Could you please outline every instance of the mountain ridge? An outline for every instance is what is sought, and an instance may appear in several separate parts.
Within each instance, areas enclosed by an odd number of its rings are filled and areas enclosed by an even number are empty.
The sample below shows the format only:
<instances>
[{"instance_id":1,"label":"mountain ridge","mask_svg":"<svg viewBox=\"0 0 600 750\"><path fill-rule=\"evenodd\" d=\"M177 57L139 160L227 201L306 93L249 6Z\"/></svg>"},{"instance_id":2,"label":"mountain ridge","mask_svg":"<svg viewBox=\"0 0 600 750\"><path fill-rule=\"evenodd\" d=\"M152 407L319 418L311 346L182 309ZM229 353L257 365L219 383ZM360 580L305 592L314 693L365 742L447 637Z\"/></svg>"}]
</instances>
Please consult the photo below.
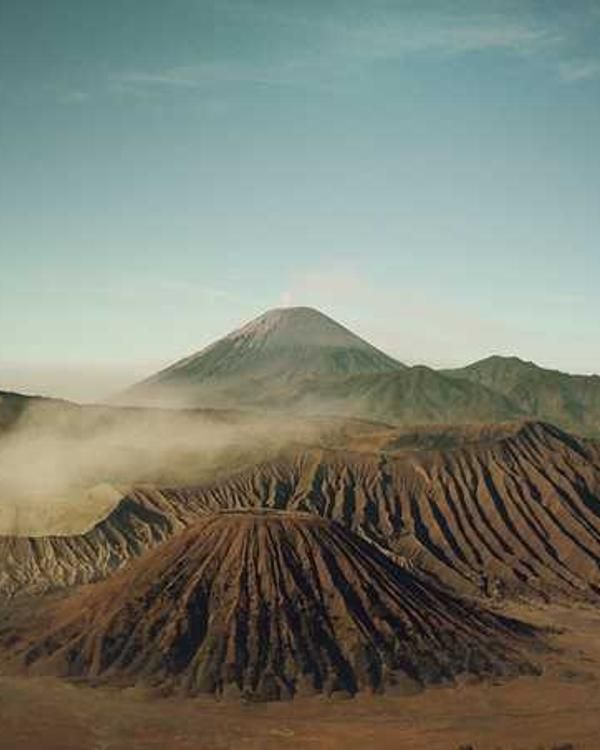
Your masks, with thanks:
<instances>
[{"instance_id":1,"label":"mountain ridge","mask_svg":"<svg viewBox=\"0 0 600 750\"><path fill-rule=\"evenodd\" d=\"M131 387L119 397L118 403L180 407L205 407L274 410L310 414L322 413L407 424L462 423L476 421L483 423L529 418L552 422L569 431L588 436L600 436L600 377L570 374L544 368L516 357L491 356L462 368L435 369L422 365L408 366L384 353L319 311L305 306L270 310L201 350L177 362Z\"/></svg>"},{"instance_id":2,"label":"mountain ridge","mask_svg":"<svg viewBox=\"0 0 600 750\"><path fill-rule=\"evenodd\" d=\"M543 368L533 362L523 360L517 357L503 357L499 355L493 355L461 368L442 371L448 376L485 386L504 396L514 407L531 417L541 419L561 425L564 429L594 436L600 436L600 376L571 374L556 370Z\"/></svg>"},{"instance_id":3,"label":"mountain ridge","mask_svg":"<svg viewBox=\"0 0 600 750\"><path fill-rule=\"evenodd\" d=\"M254 411L288 413L305 416L325 415L395 423L399 425L485 423L527 418L550 422L568 431L588 437L600 437L600 375L578 375L547 369L518 357L492 355L461 368L435 369L422 365L409 366L394 359L321 312L307 307L272 309L207 346L134 385L108 403L118 406ZM0 429L17 419L26 397L8 393L0 397ZM70 403L54 399L39 399L41 404L63 404Z\"/></svg>"},{"instance_id":4,"label":"mountain ridge","mask_svg":"<svg viewBox=\"0 0 600 750\"><path fill-rule=\"evenodd\" d=\"M161 390L166 393L174 388L191 390L204 382L214 389L219 390L232 379L297 380L304 377L345 375L360 372L385 372L401 369L405 366L381 351L326 315L310 307L277 308L268 311L202 349L176 362L128 389L124 396L137 398L136 394L152 396L152 391Z\"/></svg>"},{"instance_id":5,"label":"mountain ridge","mask_svg":"<svg viewBox=\"0 0 600 750\"><path fill-rule=\"evenodd\" d=\"M122 565L196 522L204 514L221 510L270 508L308 512L340 522L394 554L416 563L420 573L463 593L481 595L481 571L501 584L505 595L597 600L600 593L600 561L597 550L600 539L600 444L580 440L544 423L523 422L487 430L477 442L462 441L450 447L420 449L418 439L411 447L391 430L373 444L340 447L291 445L251 466L199 485L165 487L137 486L86 534L57 537L0 537L0 595L62 588L103 578Z\"/></svg>"}]
</instances>

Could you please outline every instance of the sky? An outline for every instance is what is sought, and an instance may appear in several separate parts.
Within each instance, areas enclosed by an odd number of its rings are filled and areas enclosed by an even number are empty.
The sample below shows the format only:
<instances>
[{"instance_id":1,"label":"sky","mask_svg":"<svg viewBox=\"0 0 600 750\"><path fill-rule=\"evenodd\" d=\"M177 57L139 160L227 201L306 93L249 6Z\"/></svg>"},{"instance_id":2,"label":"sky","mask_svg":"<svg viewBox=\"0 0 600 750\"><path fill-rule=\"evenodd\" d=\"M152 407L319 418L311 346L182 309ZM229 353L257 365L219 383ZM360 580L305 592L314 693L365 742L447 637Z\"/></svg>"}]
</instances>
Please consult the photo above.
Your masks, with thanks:
<instances>
[{"instance_id":1,"label":"sky","mask_svg":"<svg viewBox=\"0 0 600 750\"><path fill-rule=\"evenodd\" d=\"M287 305L314 305L407 364L458 366L495 353L517 356L569 372L600 373L600 0L369 1L287 0L0 0L0 387L88 399L126 384L202 347L269 308Z\"/></svg>"}]
</instances>

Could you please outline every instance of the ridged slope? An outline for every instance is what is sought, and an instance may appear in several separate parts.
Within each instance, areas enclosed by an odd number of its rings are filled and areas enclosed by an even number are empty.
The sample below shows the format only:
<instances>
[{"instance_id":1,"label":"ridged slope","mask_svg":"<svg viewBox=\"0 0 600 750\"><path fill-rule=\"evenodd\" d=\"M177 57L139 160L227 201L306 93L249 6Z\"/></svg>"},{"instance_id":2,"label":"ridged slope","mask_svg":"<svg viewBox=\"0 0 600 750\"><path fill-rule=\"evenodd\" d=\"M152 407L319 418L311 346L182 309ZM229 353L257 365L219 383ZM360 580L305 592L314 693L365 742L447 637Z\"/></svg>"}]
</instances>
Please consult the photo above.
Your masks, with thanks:
<instances>
[{"instance_id":1,"label":"ridged slope","mask_svg":"<svg viewBox=\"0 0 600 750\"><path fill-rule=\"evenodd\" d=\"M542 368L514 357L491 357L463 368L437 371L424 366L408 367L391 358L313 308L298 307L270 311L197 353L180 361L131 388L118 398L118 402L176 406L204 406L336 414L405 424L456 423L474 421L482 423L521 418L549 421L577 434L600 437L600 377L567 374Z\"/></svg>"},{"instance_id":2,"label":"ridged slope","mask_svg":"<svg viewBox=\"0 0 600 750\"><path fill-rule=\"evenodd\" d=\"M348 377L325 380L306 380L297 385L293 393L279 393L276 389L271 395L269 405L317 413L344 415L378 420L403 425L457 424L474 422L479 423L499 422L523 417L527 413L503 395L481 384L448 376L425 366L415 366L388 373L368 374L359 374Z\"/></svg>"},{"instance_id":3,"label":"ridged slope","mask_svg":"<svg viewBox=\"0 0 600 750\"><path fill-rule=\"evenodd\" d=\"M141 403L177 406L209 406L283 411L307 414L330 414L404 424L490 422L522 417L526 412L505 396L482 384L448 375L423 366L407 367L389 357L323 314L310 308L290 308L270 311L199 352L178 362L128 390L119 400L128 403Z\"/></svg>"},{"instance_id":4,"label":"ridged slope","mask_svg":"<svg viewBox=\"0 0 600 750\"><path fill-rule=\"evenodd\" d=\"M139 489L123 500L108 517L85 535L69 537L0 538L0 591L6 594L44 589L97 579L197 520L199 514L224 509L266 507L305 511L341 522L402 558L405 563L459 590L490 595L498 588L507 596L530 595L588 598L600 596L600 450L596 444L579 441L549 425L529 422L509 430L492 431L486 440L449 450L403 451L396 456L394 440L381 454L312 448L284 452L281 457L204 486L174 489Z\"/></svg>"},{"instance_id":5,"label":"ridged slope","mask_svg":"<svg viewBox=\"0 0 600 750\"><path fill-rule=\"evenodd\" d=\"M163 402L178 400L189 403L226 403L237 405L254 402L252 392L261 381L267 381L267 388L289 387L289 382L308 377L330 377L360 373L382 373L400 369L404 366L319 311L304 306L271 310L199 352L183 359L129 389L120 400L131 403L156 400Z\"/></svg>"},{"instance_id":6,"label":"ridged slope","mask_svg":"<svg viewBox=\"0 0 600 750\"><path fill-rule=\"evenodd\" d=\"M354 693L360 690L404 690L447 681L463 673L479 675L516 674L529 668L517 649L528 630L517 623L480 610L417 580L364 540L338 524L307 514L255 511L212 514L108 580L82 590L36 614L35 620L3 635L3 642L34 672L119 682L140 682L193 694L206 692L260 699L277 699L308 691Z\"/></svg>"},{"instance_id":7,"label":"ridged slope","mask_svg":"<svg viewBox=\"0 0 600 750\"><path fill-rule=\"evenodd\" d=\"M569 374L543 368L515 357L493 356L463 368L445 372L453 377L486 387L505 397L517 409L528 416L561 425L565 429L593 436L600 436L600 377L596 375L589 376Z\"/></svg>"}]
</instances>

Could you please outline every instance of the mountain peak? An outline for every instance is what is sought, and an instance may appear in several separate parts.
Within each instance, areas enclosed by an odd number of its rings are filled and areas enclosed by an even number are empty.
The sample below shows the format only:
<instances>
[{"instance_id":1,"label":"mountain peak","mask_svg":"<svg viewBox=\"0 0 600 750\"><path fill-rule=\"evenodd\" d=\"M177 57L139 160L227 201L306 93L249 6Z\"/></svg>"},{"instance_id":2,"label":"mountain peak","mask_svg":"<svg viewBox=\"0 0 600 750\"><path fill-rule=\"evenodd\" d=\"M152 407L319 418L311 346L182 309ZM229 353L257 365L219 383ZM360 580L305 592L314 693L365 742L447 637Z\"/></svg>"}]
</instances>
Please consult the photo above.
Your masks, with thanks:
<instances>
[{"instance_id":1,"label":"mountain peak","mask_svg":"<svg viewBox=\"0 0 600 750\"><path fill-rule=\"evenodd\" d=\"M535 363L531 361L523 359L515 355L507 355L493 354L472 364L471 366L496 365L523 367L534 367L539 369L539 366Z\"/></svg>"},{"instance_id":2,"label":"mountain peak","mask_svg":"<svg viewBox=\"0 0 600 750\"><path fill-rule=\"evenodd\" d=\"M125 397L126 401L161 403L182 403L186 405L216 404L222 402L221 396L235 394L237 404L256 399L258 383L267 383L266 398L298 379L384 373L404 369L403 365L325 314L313 308L300 306L276 308L266 312L202 350L179 361L129 390Z\"/></svg>"},{"instance_id":3,"label":"mountain peak","mask_svg":"<svg viewBox=\"0 0 600 750\"><path fill-rule=\"evenodd\" d=\"M309 345L314 347L331 346L338 346L373 350L374 347L328 316L314 308L301 306L276 308L269 310L238 329L229 334L226 338L231 339L246 338L271 339L278 338L277 345L291 347L301 345Z\"/></svg>"}]
</instances>

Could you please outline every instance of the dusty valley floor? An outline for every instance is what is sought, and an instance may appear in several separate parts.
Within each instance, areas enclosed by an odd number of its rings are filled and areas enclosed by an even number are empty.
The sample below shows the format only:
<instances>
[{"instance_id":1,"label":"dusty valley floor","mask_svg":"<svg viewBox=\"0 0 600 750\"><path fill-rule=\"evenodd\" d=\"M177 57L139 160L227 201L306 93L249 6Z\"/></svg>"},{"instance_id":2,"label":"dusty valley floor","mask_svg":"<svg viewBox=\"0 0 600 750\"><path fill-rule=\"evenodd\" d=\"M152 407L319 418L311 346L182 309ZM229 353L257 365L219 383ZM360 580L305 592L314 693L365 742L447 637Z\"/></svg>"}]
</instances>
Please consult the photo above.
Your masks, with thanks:
<instances>
[{"instance_id":1,"label":"dusty valley floor","mask_svg":"<svg viewBox=\"0 0 600 750\"><path fill-rule=\"evenodd\" d=\"M520 604L508 607L502 611L535 624L554 628L549 638L553 651L539 658L544 673L539 677L524 677L502 684L463 684L453 688L430 689L420 694L401 698L362 696L348 700L333 700L320 697L300 699L290 702L247 704L152 697L136 689L123 691L76 686L51 678L18 678L0 675L0 746L5 750L147 750L224 750L237 747L258 750L309 748L328 750L364 748L426 750L600 750L600 610L589 607L532 606Z\"/></svg>"}]
</instances>

